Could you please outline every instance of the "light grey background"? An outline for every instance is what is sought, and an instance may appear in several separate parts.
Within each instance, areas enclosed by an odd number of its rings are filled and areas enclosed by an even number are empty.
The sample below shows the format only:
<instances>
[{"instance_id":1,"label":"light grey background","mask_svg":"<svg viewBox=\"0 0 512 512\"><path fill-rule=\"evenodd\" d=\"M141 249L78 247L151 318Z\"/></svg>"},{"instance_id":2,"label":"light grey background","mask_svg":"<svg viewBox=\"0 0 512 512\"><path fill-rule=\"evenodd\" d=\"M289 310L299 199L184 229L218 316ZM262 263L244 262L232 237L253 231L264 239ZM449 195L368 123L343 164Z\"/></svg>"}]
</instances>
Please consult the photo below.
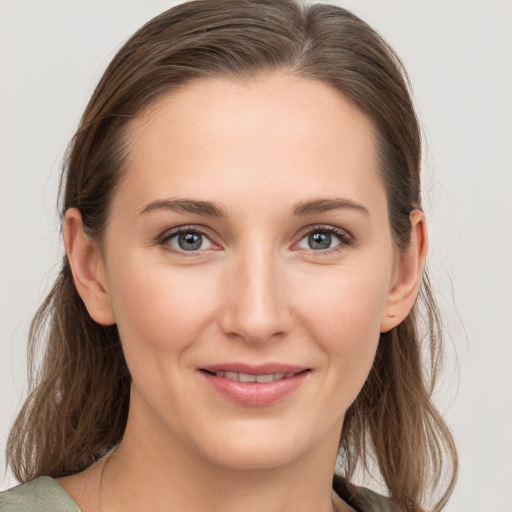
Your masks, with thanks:
<instances>
[{"instance_id":1,"label":"light grey background","mask_svg":"<svg viewBox=\"0 0 512 512\"><path fill-rule=\"evenodd\" d=\"M380 31L401 55L410 74L425 135L424 185L431 240L430 264L445 316L448 354L447 372L438 392L438 401L454 431L460 452L461 471L459 483L447 510L465 512L512 512L512 337L509 325L512 318L512 22L512 3L508 0L348 0L336 3L348 7ZM141 24L174 3L162 0L52 0L0 0L0 437L0 447L4 448L8 431L26 391L25 362L26 339L29 321L54 276L60 254L59 225L54 206L61 157L96 82L119 45ZM0 471L0 489L13 485L14 479Z\"/></svg>"}]
</instances>

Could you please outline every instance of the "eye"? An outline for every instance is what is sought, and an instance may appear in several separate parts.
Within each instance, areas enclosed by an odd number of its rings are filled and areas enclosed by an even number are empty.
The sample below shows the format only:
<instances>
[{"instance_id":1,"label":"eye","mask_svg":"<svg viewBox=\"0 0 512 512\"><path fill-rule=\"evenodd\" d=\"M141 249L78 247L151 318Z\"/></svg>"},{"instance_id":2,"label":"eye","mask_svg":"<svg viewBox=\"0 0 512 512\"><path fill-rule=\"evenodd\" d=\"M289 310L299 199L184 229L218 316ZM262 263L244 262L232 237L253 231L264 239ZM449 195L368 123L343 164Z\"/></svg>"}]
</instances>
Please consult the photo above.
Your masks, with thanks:
<instances>
[{"instance_id":1,"label":"eye","mask_svg":"<svg viewBox=\"0 0 512 512\"><path fill-rule=\"evenodd\" d=\"M348 245L351 241L351 237L345 232L333 227L322 227L310 231L298 242L297 247L304 249L309 249L315 251L326 251L330 249L338 248L343 245Z\"/></svg>"},{"instance_id":2,"label":"eye","mask_svg":"<svg viewBox=\"0 0 512 512\"><path fill-rule=\"evenodd\" d=\"M197 230L191 229L182 229L184 230L175 231L165 236L163 240L161 241L162 245L167 245L177 251L193 252L197 251L210 249L214 247L214 245L205 234Z\"/></svg>"}]
</instances>

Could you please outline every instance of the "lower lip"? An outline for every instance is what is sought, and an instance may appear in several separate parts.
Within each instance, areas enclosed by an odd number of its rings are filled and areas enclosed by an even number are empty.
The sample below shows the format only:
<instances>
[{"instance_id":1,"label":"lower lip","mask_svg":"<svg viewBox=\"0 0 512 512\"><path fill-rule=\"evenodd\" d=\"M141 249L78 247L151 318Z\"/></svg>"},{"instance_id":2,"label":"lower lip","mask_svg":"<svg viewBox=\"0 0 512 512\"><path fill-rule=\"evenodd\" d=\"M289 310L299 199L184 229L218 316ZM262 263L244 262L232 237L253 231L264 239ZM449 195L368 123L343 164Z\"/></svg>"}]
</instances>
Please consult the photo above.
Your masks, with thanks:
<instances>
[{"instance_id":1,"label":"lower lip","mask_svg":"<svg viewBox=\"0 0 512 512\"><path fill-rule=\"evenodd\" d=\"M266 383L243 383L238 381L216 376L202 370L201 373L212 387L223 396L236 404L253 407L261 407L273 404L288 396L302 384L309 371L304 371L291 377Z\"/></svg>"}]
</instances>

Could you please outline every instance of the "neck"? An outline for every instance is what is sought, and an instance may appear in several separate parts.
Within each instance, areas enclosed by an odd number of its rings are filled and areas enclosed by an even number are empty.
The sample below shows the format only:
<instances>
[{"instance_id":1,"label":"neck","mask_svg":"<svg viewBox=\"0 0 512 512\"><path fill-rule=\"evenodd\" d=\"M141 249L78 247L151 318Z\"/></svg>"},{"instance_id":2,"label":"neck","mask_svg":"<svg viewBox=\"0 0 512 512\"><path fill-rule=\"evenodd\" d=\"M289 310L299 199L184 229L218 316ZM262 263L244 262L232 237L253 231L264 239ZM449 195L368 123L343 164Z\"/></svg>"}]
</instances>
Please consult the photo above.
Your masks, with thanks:
<instances>
[{"instance_id":1,"label":"neck","mask_svg":"<svg viewBox=\"0 0 512 512\"><path fill-rule=\"evenodd\" d=\"M290 462L277 467L244 469L221 466L204 458L175 439L157 434L153 425L150 430L151 434L146 435L146 429L131 418L128 423L124 439L117 449L111 455L103 475L102 509L109 512L151 510L158 512L183 512L187 511L206 512L254 512L264 510L268 512L332 512L334 508L331 494L332 478L339 433L335 431L311 451ZM338 510L345 510L342 503Z\"/></svg>"}]
</instances>

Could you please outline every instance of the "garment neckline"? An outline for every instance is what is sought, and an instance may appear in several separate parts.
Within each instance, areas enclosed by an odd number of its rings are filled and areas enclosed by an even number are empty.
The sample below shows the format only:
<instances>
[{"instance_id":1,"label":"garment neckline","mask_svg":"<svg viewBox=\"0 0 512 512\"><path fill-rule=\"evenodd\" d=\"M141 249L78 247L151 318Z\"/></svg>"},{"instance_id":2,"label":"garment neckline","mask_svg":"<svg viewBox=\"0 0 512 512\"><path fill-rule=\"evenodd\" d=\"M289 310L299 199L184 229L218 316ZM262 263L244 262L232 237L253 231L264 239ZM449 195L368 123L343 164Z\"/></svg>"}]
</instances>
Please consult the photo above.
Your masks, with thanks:
<instances>
[{"instance_id":1,"label":"garment neckline","mask_svg":"<svg viewBox=\"0 0 512 512\"><path fill-rule=\"evenodd\" d=\"M52 485L56 490L61 497L67 501L69 505L76 507L76 512L82 512L78 505L63 487L59 484L55 478L48 476L43 476L38 479L42 479L50 481Z\"/></svg>"},{"instance_id":2,"label":"garment neckline","mask_svg":"<svg viewBox=\"0 0 512 512\"><path fill-rule=\"evenodd\" d=\"M338 475L334 475L332 488L337 495L357 512L365 512L361 506L362 489L352 484L342 477ZM48 476L42 476L35 480L45 481L49 482L62 499L66 501L68 505L74 507L74 512L82 512L78 505L63 487L59 484L55 478ZM371 494L375 494L373 492L366 489L363 489ZM379 498L383 498L380 495Z\"/></svg>"}]
</instances>

